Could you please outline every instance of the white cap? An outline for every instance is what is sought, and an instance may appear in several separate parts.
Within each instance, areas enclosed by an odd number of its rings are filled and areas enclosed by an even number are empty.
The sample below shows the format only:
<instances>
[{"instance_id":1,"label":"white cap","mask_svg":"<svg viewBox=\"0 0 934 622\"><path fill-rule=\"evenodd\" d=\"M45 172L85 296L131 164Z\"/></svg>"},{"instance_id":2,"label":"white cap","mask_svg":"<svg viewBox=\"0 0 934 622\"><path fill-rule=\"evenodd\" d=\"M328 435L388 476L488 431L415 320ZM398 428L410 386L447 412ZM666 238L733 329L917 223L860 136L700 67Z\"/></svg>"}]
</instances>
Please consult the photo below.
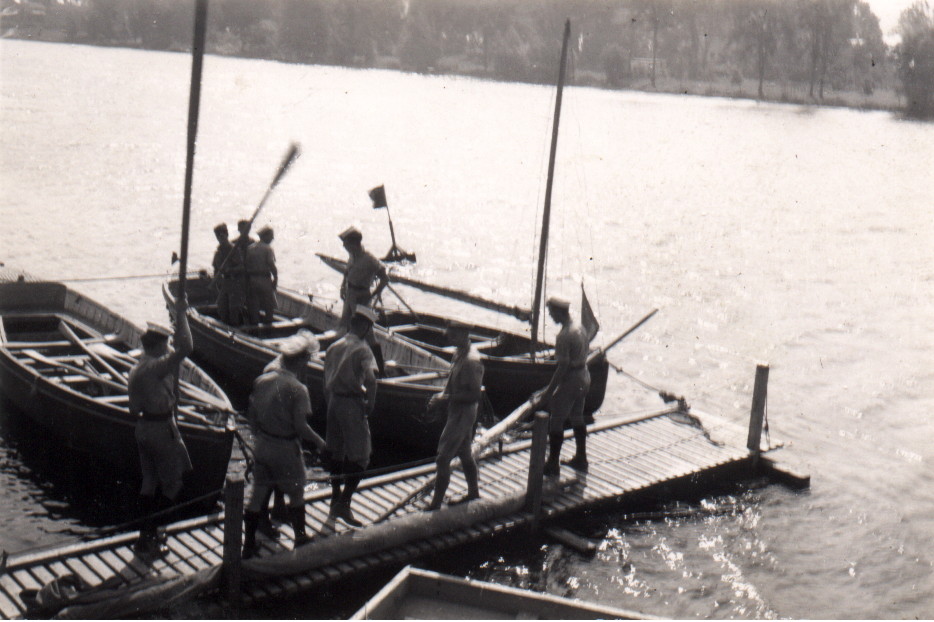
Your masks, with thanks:
<instances>
[{"instance_id":1,"label":"white cap","mask_svg":"<svg viewBox=\"0 0 934 622\"><path fill-rule=\"evenodd\" d=\"M364 317L368 319L371 323L375 323L377 319L376 312L371 308L367 306L363 305L357 305L354 311L354 315L359 315Z\"/></svg>"},{"instance_id":2,"label":"white cap","mask_svg":"<svg viewBox=\"0 0 934 622\"><path fill-rule=\"evenodd\" d=\"M562 308L566 310L570 308L570 301L560 296L553 296L549 297L546 304L549 306L557 308Z\"/></svg>"},{"instance_id":3,"label":"white cap","mask_svg":"<svg viewBox=\"0 0 934 622\"><path fill-rule=\"evenodd\" d=\"M311 356L316 355L320 350L320 345L314 334L307 330L302 329L295 334L285 339L280 343L279 348L280 352L285 356L290 357L306 352Z\"/></svg>"}]
</instances>

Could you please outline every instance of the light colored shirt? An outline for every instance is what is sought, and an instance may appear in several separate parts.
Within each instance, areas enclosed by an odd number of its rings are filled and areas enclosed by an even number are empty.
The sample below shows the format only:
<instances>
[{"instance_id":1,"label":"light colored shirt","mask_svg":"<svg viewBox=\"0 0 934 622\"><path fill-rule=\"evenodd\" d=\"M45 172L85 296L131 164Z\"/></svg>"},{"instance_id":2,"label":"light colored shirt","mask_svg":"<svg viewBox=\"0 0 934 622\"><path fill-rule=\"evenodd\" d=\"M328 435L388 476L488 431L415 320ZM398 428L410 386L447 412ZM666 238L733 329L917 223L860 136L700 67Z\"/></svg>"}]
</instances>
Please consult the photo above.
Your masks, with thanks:
<instances>
[{"instance_id":1,"label":"light colored shirt","mask_svg":"<svg viewBox=\"0 0 934 622\"><path fill-rule=\"evenodd\" d=\"M566 362L572 370L578 369L586 365L589 348L589 343L586 331L583 327L572 320L568 325L562 327L556 338L555 353L557 363Z\"/></svg>"},{"instance_id":2,"label":"light colored shirt","mask_svg":"<svg viewBox=\"0 0 934 622\"><path fill-rule=\"evenodd\" d=\"M177 363L173 357L173 352L170 348L163 356L155 357L144 353L130 373L128 383L129 409L132 414L139 414L143 412L154 414L160 414L167 413L173 410L175 403L174 386Z\"/></svg>"},{"instance_id":3,"label":"light colored shirt","mask_svg":"<svg viewBox=\"0 0 934 622\"><path fill-rule=\"evenodd\" d=\"M308 390L293 373L283 368L279 368L263 374L254 381L248 409L248 416L258 430L275 437L298 437L301 433L294 428L295 415L299 415L304 419L311 415L312 411Z\"/></svg>"},{"instance_id":4,"label":"light colored shirt","mask_svg":"<svg viewBox=\"0 0 934 622\"><path fill-rule=\"evenodd\" d=\"M385 267L377 258L364 249L360 254L349 258L345 272L344 284L359 289L369 289L376 278L381 275L385 275Z\"/></svg>"},{"instance_id":5,"label":"light colored shirt","mask_svg":"<svg viewBox=\"0 0 934 622\"><path fill-rule=\"evenodd\" d=\"M472 403L480 401L484 368L479 354L475 348L471 346L466 353L461 354L459 349L453 358L449 377L444 391L453 403Z\"/></svg>"},{"instance_id":6,"label":"light colored shirt","mask_svg":"<svg viewBox=\"0 0 934 622\"><path fill-rule=\"evenodd\" d=\"M259 275L268 276L276 273L276 264L274 251L270 245L261 240L250 245L246 252L246 258L245 263L248 273L252 276Z\"/></svg>"},{"instance_id":7,"label":"light colored shirt","mask_svg":"<svg viewBox=\"0 0 934 622\"><path fill-rule=\"evenodd\" d=\"M329 347L325 355L324 373L325 389L332 394L365 396L364 383L368 370L375 374L377 369L375 358L368 344L352 333L348 333Z\"/></svg>"}]
</instances>

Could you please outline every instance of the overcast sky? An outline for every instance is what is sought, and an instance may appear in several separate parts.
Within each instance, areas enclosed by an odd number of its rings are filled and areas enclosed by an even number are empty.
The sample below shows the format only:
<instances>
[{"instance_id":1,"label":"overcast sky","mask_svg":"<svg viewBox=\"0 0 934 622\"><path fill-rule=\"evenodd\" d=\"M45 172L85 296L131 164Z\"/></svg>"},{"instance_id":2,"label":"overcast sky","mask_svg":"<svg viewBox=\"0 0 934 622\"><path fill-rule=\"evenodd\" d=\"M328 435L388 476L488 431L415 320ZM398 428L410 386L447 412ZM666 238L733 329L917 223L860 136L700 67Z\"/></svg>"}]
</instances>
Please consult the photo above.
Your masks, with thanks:
<instances>
[{"instance_id":1,"label":"overcast sky","mask_svg":"<svg viewBox=\"0 0 934 622\"><path fill-rule=\"evenodd\" d=\"M881 29L886 41L891 43L892 35L892 31L897 24L898 19L902 11L913 4L915 0L866 0L875 14L879 17Z\"/></svg>"}]
</instances>

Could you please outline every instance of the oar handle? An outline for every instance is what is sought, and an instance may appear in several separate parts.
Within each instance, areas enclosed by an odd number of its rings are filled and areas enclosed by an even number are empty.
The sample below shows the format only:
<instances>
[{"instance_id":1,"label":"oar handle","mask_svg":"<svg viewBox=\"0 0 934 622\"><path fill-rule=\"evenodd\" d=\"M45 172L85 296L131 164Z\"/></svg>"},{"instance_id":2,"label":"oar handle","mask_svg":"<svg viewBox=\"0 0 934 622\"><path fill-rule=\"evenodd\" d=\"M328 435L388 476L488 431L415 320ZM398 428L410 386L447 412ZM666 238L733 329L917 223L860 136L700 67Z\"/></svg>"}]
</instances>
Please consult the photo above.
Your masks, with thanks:
<instances>
[{"instance_id":1,"label":"oar handle","mask_svg":"<svg viewBox=\"0 0 934 622\"><path fill-rule=\"evenodd\" d=\"M614 347L629 335L640 327L657 313L659 309L654 309L626 331L617 337L608 345L599 349L588 357L588 364Z\"/></svg>"}]
</instances>

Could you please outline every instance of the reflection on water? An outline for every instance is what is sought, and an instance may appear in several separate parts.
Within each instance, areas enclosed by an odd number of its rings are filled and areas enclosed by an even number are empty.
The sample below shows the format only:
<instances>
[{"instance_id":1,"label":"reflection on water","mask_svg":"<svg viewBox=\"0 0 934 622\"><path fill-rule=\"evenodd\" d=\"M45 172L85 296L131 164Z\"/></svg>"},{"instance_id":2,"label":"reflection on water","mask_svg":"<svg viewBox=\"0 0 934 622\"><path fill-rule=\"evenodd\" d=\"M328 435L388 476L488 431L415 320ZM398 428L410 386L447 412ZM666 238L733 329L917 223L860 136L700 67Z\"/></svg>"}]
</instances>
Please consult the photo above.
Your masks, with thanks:
<instances>
[{"instance_id":1,"label":"reflection on water","mask_svg":"<svg viewBox=\"0 0 934 622\"><path fill-rule=\"evenodd\" d=\"M601 323L604 343L654 307L660 313L610 354L611 362L642 380L743 425L748 417L755 363L770 362L769 413L772 436L783 439L812 476L812 490L799 494L774 486L714 496L643 519L612 513L590 518L603 549L590 560L545 540L526 545L504 538L433 562L456 574L486 576L658 615L681 617L929 617L934 608L934 513L934 418L934 222L930 210L934 189L934 125L902 122L888 114L569 88L565 93L555 186L547 291L576 298L582 279ZM339 280L312 253L342 254L337 234L353 223L365 231L365 245L382 255L391 243L384 213L370 208L366 190L385 183L399 245L420 257L411 275L525 307L531 295L554 95L549 87L207 57L192 209L191 267L208 266L213 248L212 226L251 214L289 142L300 141L304 154L272 195L259 220L276 227L275 249L283 285L335 301ZM178 245L190 59L183 55L2 40L1 260L49 277L138 275L171 270L169 258ZM70 507L80 501L25 459L26 450L5 431L2 533L7 548L56 542L58 529L98 523ZM166 319L156 280L81 283L79 289L137 322ZM657 396L619 374L611 378L602 413L618 414L661 405ZM518 323L415 292L402 293L411 305L520 330Z\"/></svg>"}]
</instances>

